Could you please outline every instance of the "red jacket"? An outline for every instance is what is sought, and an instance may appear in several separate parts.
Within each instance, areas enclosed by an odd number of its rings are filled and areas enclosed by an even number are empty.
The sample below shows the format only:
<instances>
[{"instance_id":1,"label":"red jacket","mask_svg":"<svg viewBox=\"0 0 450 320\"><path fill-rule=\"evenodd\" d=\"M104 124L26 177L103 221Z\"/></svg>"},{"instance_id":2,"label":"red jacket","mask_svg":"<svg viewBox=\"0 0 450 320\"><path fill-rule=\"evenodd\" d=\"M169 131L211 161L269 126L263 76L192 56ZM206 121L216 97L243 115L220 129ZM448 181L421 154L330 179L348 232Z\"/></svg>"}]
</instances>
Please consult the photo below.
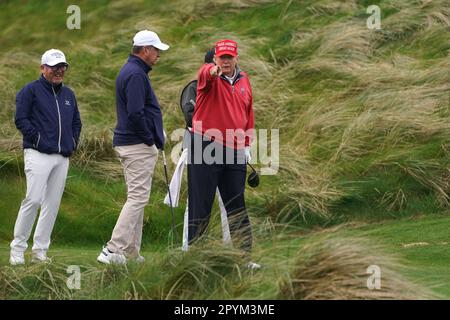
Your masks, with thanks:
<instances>
[{"instance_id":1,"label":"red jacket","mask_svg":"<svg viewBox=\"0 0 450 320\"><path fill-rule=\"evenodd\" d=\"M254 125L253 100L250 82L246 73L242 72L238 69L238 75L235 79L233 85L223 76L219 77L214 77L210 75L210 69L215 65L211 64L204 64L198 72L197 96L193 119L193 129L195 133L203 134L214 140L231 148L244 148L244 135L239 135L237 130L233 140L227 139L227 129L235 130L240 129L245 133L245 146L249 146L253 135ZM220 131L221 135L214 135L211 130L206 132L209 129L216 129ZM201 130L199 127L201 120Z\"/></svg>"}]
</instances>

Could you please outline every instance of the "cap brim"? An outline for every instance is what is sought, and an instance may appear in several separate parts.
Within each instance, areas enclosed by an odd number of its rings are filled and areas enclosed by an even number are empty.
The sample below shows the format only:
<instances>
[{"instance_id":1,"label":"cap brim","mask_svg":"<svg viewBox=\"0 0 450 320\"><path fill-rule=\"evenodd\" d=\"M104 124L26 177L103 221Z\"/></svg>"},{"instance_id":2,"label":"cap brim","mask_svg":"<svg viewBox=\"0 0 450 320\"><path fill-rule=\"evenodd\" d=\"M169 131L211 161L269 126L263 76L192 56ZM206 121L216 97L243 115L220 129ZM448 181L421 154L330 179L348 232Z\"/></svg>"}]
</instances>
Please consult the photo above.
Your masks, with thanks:
<instances>
[{"instance_id":1,"label":"cap brim","mask_svg":"<svg viewBox=\"0 0 450 320\"><path fill-rule=\"evenodd\" d=\"M68 67L69 65L66 61L60 60L62 61L57 61L50 63L46 63L46 65L51 66L55 66L62 63L66 64Z\"/></svg>"},{"instance_id":2,"label":"cap brim","mask_svg":"<svg viewBox=\"0 0 450 320\"><path fill-rule=\"evenodd\" d=\"M165 44L161 42L162 43L156 44L152 44L152 46L156 47L156 48L164 51L168 49L169 47L169 45Z\"/></svg>"},{"instance_id":3,"label":"cap brim","mask_svg":"<svg viewBox=\"0 0 450 320\"><path fill-rule=\"evenodd\" d=\"M237 55L235 52L229 51L223 51L218 54L215 55L218 57L225 55L230 55L234 57L238 56Z\"/></svg>"}]
</instances>

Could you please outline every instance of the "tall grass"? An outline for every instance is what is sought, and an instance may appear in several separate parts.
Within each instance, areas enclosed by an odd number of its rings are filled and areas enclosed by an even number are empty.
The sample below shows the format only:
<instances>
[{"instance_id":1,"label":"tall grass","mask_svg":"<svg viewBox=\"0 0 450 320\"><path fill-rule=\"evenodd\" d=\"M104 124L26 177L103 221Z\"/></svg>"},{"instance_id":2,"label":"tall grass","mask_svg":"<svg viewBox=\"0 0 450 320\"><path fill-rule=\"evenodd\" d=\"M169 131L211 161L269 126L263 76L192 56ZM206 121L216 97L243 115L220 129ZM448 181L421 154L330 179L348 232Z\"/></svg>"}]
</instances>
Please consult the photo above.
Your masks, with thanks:
<instances>
[{"instance_id":1,"label":"tall grass","mask_svg":"<svg viewBox=\"0 0 450 320\"><path fill-rule=\"evenodd\" d=\"M286 299L299 299L306 300L329 299L428 299L436 296L429 291L424 291L416 284L410 282L398 273L403 267L391 257L376 253L377 249L373 245L369 245L364 239L348 238L336 239L322 239L323 241L310 243L300 249L291 272L279 281L279 297ZM370 267L376 267L380 272L380 288L370 287L374 285L369 278L371 274Z\"/></svg>"},{"instance_id":2,"label":"tall grass","mask_svg":"<svg viewBox=\"0 0 450 320\"><path fill-rule=\"evenodd\" d=\"M140 1L129 4L121 1L105 2L102 7L95 8L83 2L85 22L83 32L67 32L68 37L80 45L67 50L72 67L66 81L77 92L84 125L79 152L75 155L74 164L99 175L118 177L121 170L111 148L112 130L115 124L114 95L114 80L129 51L130 39L137 28L154 28L172 48L162 54L160 62L151 73L151 78L163 109L167 132L182 127L183 121L178 104L179 94L185 83L194 77L205 52L218 38L231 37L239 41L242 68L249 72L254 90L257 128L279 128L281 135L281 171L275 185L270 185L251 192L255 199L267 200L266 194L275 187L278 199L265 204L272 216L300 215L303 221L317 217L331 218L340 204L353 195L363 202L367 194L375 194L368 186L380 170L396 172L401 167L400 179L413 179L409 186L387 183L377 198L370 197L365 201L381 203L380 213L404 206L418 185L435 194L438 205L429 210L435 210L447 205L446 165L445 146L448 138L449 76L448 50L449 6L445 1L384 1L379 4L382 9L382 31L376 32L365 27L365 4L355 1L341 2L325 1L299 3L288 1L267 2L243 1L210 4L204 0L192 3L179 2L171 6L152 6L152 20L138 8L148 8ZM22 86L36 77L41 42L37 41L29 52L24 50L12 64L8 59L12 51L10 35L17 31L13 23L5 32L5 48L0 58L6 66L0 71L2 115L1 143L2 151L20 150L20 138L13 126L14 94ZM391 205L384 200L402 192L402 206ZM96 18L104 17L100 31L92 34ZM124 13L123 6L131 6L135 16ZM33 14L30 6L23 14ZM60 17L51 15L56 22Z\"/></svg>"},{"instance_id":3,"label":"tall grass","mask_svg":"<svg viewBox=\"0 0 450 320\"><path fill-rule=\"evenodd\" d=\"M73 66L66 80L78 94L84 127L79 152L75 155L74 164L99 175L118 177L121 170L111 148L112 130L115 124L114 95L114 80L129 51L130 38L137 29L147 27L158 31L171 48L162 54L161 61L150 75L163 109L167 132L182 127L183 121L178 104L179 94L186 82L194 77L205 52L218 38L231 37L239 41L242 68L249 72L254 90L257 128L279 128L281 135L281 169L275 185L271 184L251 192L252 196L266 202L262 207L270 207L270 216L299 216L305 221L314 217L332 218L339 206L355 195L359 202L380 202L380 213L402 209L418 188L435 194L436 204L430 211L445 207L448 203L446 143L448 139L449 75L448 49L449 7L446 1L382 1L382 30L378 32L366 28L365 3L355 1L339 2L325 0L301 3L290 1L236 1L211 5L206 1L178 2L172 6L152 6L152 20L146 17L147 6L139 1L128 4L122 1L106 2L96 8L82 2L86 19L84 32L67 33L68 38L80 45L66 51ZM13 126L14 94L24 84L36 77L38 60L42 44L37 40L30 51L24 50L13 63L7 59L12 50L10 37L18 27L13 23L5 32L5 48L0 59L6 63L0 72L2 113L1 148L5 151L20 150L20 138ZM383 191L370 187L380 171L398 177L397 182L385 183ZM388 201L394 194L403 194L400 207ZM277 200L268 202L267 193L276 188ZM129 6L136 15L130 16L123 11L124 6ZM21 9L30 16L35 9L31 6ZM97 23L100 32L91 33ZM51 16L55 24L61 17ZM103 17L101 25L95 19ZM61 42L63 50L68 43Z\"/></svg>"},{"instance_id":4,"label":"tall grass","mask_svg":"<svg viewBox=\"0 0 450 320\"><path fill-rule=\"evenodd\" d=\"M406 269L378 248L361 239L325 235L314 237L307 241L299 241L298 236L284 234L275 236L269 241L262 241L253 254L262 264L262 270L251 270L246 268L247 259L243 257L241 252L229 247L225 247L213 240L208 240L191 248L188 252L181 252L178 248L167 253L155 250L144 265L130 262L127 266L108 266L94 265L95 251L89 250L91 257L86 261L86 254L72 250L70 257L62 255L53 258L57 261L49 265L38 265L28 264L22 267L14 268L7 266L0 268L0 298L5 299L23 298L34 299L225 299L407 299L429 298L438 297L421 286L402 277L400 271ZM370 290L367 286L369 276L366 272L367 268L374 263L381 268L381 290ZM77 265L80 269L80 288L76 290L67 286L67 281L71 274L67 272L69 265Z\"/></svg>"},{"instance_id":5,"label":"tall grass","mask_svg":"<svg viewBox=\"0 0 450 320\"><path fill-rule=\"evenodd\" d=\"M259 188L246 190L250 216L265 227L254 232L267 247L274 232L287 232L285 225L326 226L354 219L371 220L445 211L450 202L449 146L450 70L450 6L446 0L377 1L382 11L382 29L378 31L366 29L368 1L293 1L289 0L265 1L244 0L211 2L202 0L161 2L155 1L78 1L82 11L82 30L65 30L65 10L69 2L53 1L29 1L20 5L8 1L0 5L0 176L1 239L9 242L15 217L25 187L20 135L14 125L15 94L25 84L37 78L40 55L51 46L65 51L71 66L65 82L75 90L84 124L79 147L74 157L54 235L56 241L66 244L98 246L107 240L126 196L121 167L112 148L112 130L116 126L114 80L130 51L131 39L137 30L145 28L157 31L163 41L171 45L149 75L162 107L166 132L185 126L178 103L181 90L188 81L194 78L206 52L218 38L233 38L239 42L240 67L249 73L253 89L256 126L260 129L280 129L280 170L276 176L262 176ZM68 292L55 282L64 269L63 265L3 271L1 286L4 297L17 296L36 298L108 297L119 298L310 298L315 297L372 298L411 297L390 286L390 293L367 293L360 288L346 293L347 280L340 281L344 268L358 268L357 276L362 277L359 256L365 249L343 243L302 247L303 253L283 240L267 252L269 268L257 274L248 274L242 268L242 257L232 250L223 249L220 254L201 245L186 255L175 251L156 259L155 266L174 270L170 274L149 280L157 271L148 265L127 270L100 270L90 265L85 266L92 284L79 293ZM144 245L167 246L170 230L167 208L161 203L166 189L161 165L157 165L150 203L146 209ZM276 250L296 257L288 269L275 270L271 266L281 267L275 260ZM314 271L329 275L337 287L331 287L316 279ZM181 222L184 208L176 208L176 219ZM37 18L44 9L50 9L45 19ZM166 152L174 148L175 142L169 141ZM305 267L319 265L308 274ZM100 283L101 291L92 290ZM358 258L348 253L358 252ZM255 255L265 256L264 250ZM175 164L169 163L170 172Z\"/></svg>"},{"instance_id":6,"label":"tall grass","mask_svg":"<svg viewBox=\"0 0 450 320\"><path fill-rule=\"evenodd\" d=\"M381 34L366 29L361 17L343 19L333 22L318 30L297 33L293 38L294 51L318 42L314 55L302 60L289 60L286 67L275 81L284 85L295 80L302 95L290 95L291 100L284 105L299 104L282 119L290 119L297 130L289 130L291 139L287 139L282 169L286 199L297 200L298 204L286 203L282 210L295 210L300 213L322 214L332 212L335 204L362 191L369 202L389 198L389 194L406 194L415 190L414 184L422 186L435 194L437 205L434 209L447 206L449 192L446 175L448 162L442 148L448 140L448 120L446 116L450 91L448 71L448 26L447 22L448 4L424 2L417 3L395 2L395 9L399 11L385 19ZM365 185L383 170L386 174L397 171L399 165L404 179L413 178L407 189L397 183L390 185L384 180L385 192L378 193L380 198L366 196ZM428 60L416 54L421 51L420 39L428 39L433 34L433 44L439 47L442 42L447 44L447 51L441 51L441 55ZM315 15L327 15L334 8L330 2L322 1L328 9L311 9ZM415 39L407 50L395 45L405 38ZM402 207L386 203L380 211L395 211ZM398 196L401 202L409 201L410 196ZM394 3L387 2L386 7L390 8ZM429 19L437 15L442 19ZM389 56L384 50L390 50Z\"/></svg>"}]
</instances>

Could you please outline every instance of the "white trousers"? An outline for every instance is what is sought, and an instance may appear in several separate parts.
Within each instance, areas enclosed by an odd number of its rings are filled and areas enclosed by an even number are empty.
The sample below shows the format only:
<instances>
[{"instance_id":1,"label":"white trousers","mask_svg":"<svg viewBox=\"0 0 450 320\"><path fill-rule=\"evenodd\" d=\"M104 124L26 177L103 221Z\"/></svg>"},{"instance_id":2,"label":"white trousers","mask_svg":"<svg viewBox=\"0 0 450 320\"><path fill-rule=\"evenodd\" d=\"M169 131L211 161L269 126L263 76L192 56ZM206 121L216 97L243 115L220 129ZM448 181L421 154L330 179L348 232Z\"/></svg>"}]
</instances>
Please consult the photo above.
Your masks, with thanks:
<instances>
[{"instance_id":1,"label":"white trousers","mask_svg":"<svg viewBox=\"0 0 450 320\"><path fill-rule=\"evenodd\" d=\"M32 252L46 252L50 244L50 238L59 208L65 185L69 164L69 159L58 154L45 154L32 149L26 148L24 152L25 169L27 189L25 198L22 202L18 214L14 229L14 238L10 245L12 252L23 253L28 247L27 242L30 236L39 208L41 209L34 235Z\"/></svg>"}]
</instances>

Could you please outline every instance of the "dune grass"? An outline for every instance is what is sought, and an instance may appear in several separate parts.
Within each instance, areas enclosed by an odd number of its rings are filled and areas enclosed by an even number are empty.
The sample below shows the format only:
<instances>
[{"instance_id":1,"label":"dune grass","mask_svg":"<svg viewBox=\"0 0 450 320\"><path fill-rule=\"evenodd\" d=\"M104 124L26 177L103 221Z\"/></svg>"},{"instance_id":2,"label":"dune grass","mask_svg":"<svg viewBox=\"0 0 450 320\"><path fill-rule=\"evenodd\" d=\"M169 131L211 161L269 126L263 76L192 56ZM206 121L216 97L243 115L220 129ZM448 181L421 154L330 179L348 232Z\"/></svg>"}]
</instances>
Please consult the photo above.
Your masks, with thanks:
<instances>
[{"instance_id":1,"label":"dune grass","mask_svg":"<svg viewBox=\"0 0 450 320\"><path fill-rule=\"evenodd\" d=\"M430 298L426 289L414 290L420 294L410 296L415 280L427 288L446 278L445 268L449 259L445 252L447 218L450 192L449 156L450 60L450 6L448 1L403 0L301 1L284 0L182 1L124 0L78 1L82 14L82 30L67 30L66 23L68 1L3 1L0 5L0 186L0 222L1 260L4 265L14 222L25 188L20 135L14 127L15 94L25 84L37 78L40 55L51 46L65 51L71 66L65 82L76 92L84 126L79 150L72 159L69 176L54 234L55 252L63 256L57 264L48 267L30 266L17 270L3 266L0 283L1 298L70 298L159 299L190 298L376 298ZM133 34L143 28L154 30L171 46L149 76L163 109L165 129L169 133L185 126L178 104L180 91L189 80L193 79L206 51L218 38L233 38L239 42L240 66L249 73L253 88L257 129L280 129L280 169L276 176L262 176L260 187L246 191L249 212L256 225L255 235L258 246L255 253L268 267L260 273L252 274L243 270L238 253L224 249L222 253L194 251L190 256L167 250L172 241L168 208L162 204L165 187L161 165L157 165L150 204L146 208L143 244L148 263L125 270L100 269L92 259L110 234L125 198L125 188L120 167L111 146L115 117L114 82L118 71L128 55ZM385 295L363 291L351 281L355 291L341 295L348 282L336 280L334 288L318 283L312 289L301 285L303 280L315 282L314 273L305 273L305 267L318 264L316 271L341 279L340 272L350 266L362 280L361 259L365 262L364 248L338 241L338 251L359 256L340 259L333 252L334 245L316 235L314 231L342 225L345 230L349 223L370 224L349 232L349 236L380 240L387 255L401 256L419 271L398 271L409 279L394 285ZM83 273L89 284L79 292L69 292L64 285L66 263L85 265ZM378 31L366 29L366 7L372 4L380 5L382 13L382 29ZM179 235L184 208L183 202L175 211ZM434 290L448 298L450 290L444 286ZM405 247L399 245L425 241L429 245ZM396 265L386 258L389 269L397 276ZM170 153L178 141L169 141L165 153ZM321 262L334 264L330 272L321 268ZM211 228L210 238L220 238L220 231ZM300 234L298 242L293 238L290 227ZM172 258L180 263L179 267L169 264ZM160 267L173 271L161 275ZM422 235L423 240L413 238L415 233ZM183 185L182 198L187 196Z\"/></svg>"},{"instance_id":2,"label":"dune grass","mask_svg":"<svg viewBox=\"0 0 450 320\"><path fill-rule=\"evenodd\" d=\"M264 206L273 208L271 215L296 215L306 219L331 218L349 201L369 208L374 201L379 204L378 216L385 212L400 211L410 203L415 206L414 199L417 193L432 193L436 203L428 207L429 212L443 209L448 205L447 158L449 90L448 53L449 4L445 1L381 1L383 28L378 32L365 28L367 2L361 1L241 1L209 3L195 0L191 5L178 0L167 4L139 1L104 1L93 4L86 1L79 4L82 11L82 29L72 31L62 28L60 37L52 44L66 51L73 67L67 77L67 83L74 88L79 98L84 127L80 151L74 158L75 165L117 177L119 167L115 166L111 143L112 129L115 124L114 97L114 79L129 50L129 40L137 28L147 27L158 31L172 47L162 57L151 78L163 108L166 130L170 132L184 126L178 105L178 95L186 82L194 77L205 50L219 37L233 37L240 43L241 67L250 74L255 93L256 124L258 128L279 128L282 144L280 149L281 169L275 185L255 192L260 198L277 188L277 201L265 202ZM26 33L18 31L21 19L29 19L41 6L32 1L17 8L20 20L6 15L15 5L7 2L2 14L3 32L1 41L5 67L1 72L2 130L6 139L1 141L2 149L20 148L20 142L11 121L14 108L14 93L23 85L37 76L38 59L45 46L41 32ZM45 6L54 8L44 21L36 22L34 29L50 34L64 23L64 2L47 1ZM7 55L21 43L31 42L14 63L6 63ZM392 199L404 199L400 206ZM176 142L169 142L169 150ZM384 179L385 175L398 179ZM151 16L145 13L151 7Z\"/></svg>"},{"instance_id":3,"label":"dune grass","mask_svg":"<svg viewBox=\"0 0 450 320\"><path fill-rule=\"evenodd\" d=\"M400 230L392 221L384 227L365 227L365 233L358 228L327 231L313 234L303 234L294 230L259 240L253 255L263 266L262 270L252 271L245 267L246 261L240 252L224 246L212 239L206 239L186 253L181 252L179 248L155 247L142 251L147 260L144 264L130 263L125 267L109 267L98 264L95 259L100 250L91 247L79 248L55 245L51 252L53 263L48 265L27 264L22 267L11 267L6 264L8 250L1 250L0 296L5 299L25 298L30 299L419 299L444 298L450 295L448 282L438 281L448 277L442 266L444 260L436 259L434 267L421 262L420 254L427 256L426 252L409 253L401 258L389 252L398 251L397 245L400 237L387 244L381 245L381 234L390 228L389 235ZM367 283L369 276L367 267L375 265L381 269L381 290L368 290ZM66 284L72 274L67 271L69 266L77 266L81 272L80 289L69 289ZM433 251L435 257L445 249L442 245ZM410 236L403 234L403 240ZM426 273L432 269L432 275ZM371 235L368 242L367 233Z\"/></svg>"}]
</instances>

